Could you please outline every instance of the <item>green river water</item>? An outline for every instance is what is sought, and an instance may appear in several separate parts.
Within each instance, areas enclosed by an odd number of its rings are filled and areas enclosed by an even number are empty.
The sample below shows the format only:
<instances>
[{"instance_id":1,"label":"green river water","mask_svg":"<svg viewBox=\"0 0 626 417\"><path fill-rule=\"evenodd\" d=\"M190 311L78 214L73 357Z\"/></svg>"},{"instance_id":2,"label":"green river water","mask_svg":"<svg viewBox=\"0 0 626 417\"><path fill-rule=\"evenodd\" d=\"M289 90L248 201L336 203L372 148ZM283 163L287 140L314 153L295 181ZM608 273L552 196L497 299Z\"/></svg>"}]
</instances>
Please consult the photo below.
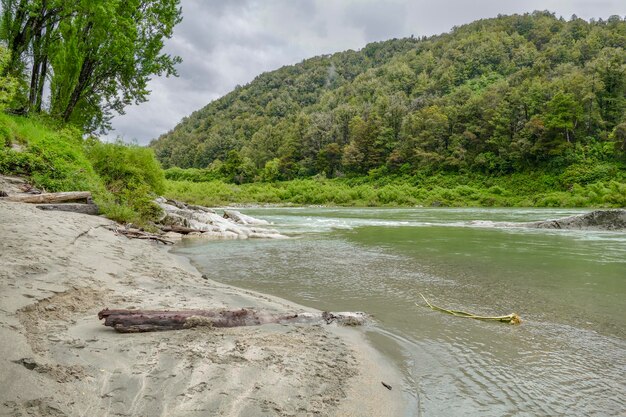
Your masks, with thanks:
<instances>
[{"instance_id":1,"label":"green river water","mask_svg":"<svg viewBox=\"0 0 626 417\"><path fill-rule=\"evenodd\" d=\"M497 223L542 220L583 213L579 210L499 209L444 209L265 208L240 210L246 214L272 221L273 227L293 237L287 240L187 241L175 251L190 258L201 271L217 281L270 294L322 310L368 312L376 322L364 330L372 343L399 366L404 376L404 389L410 416L626 416L626 233L610 232L547 230L505 227ZM518 313L524 322L517 326L458 318L427 309L418 293L422 293L434 304L486 315Z\"/></svg>"}]
</instances>

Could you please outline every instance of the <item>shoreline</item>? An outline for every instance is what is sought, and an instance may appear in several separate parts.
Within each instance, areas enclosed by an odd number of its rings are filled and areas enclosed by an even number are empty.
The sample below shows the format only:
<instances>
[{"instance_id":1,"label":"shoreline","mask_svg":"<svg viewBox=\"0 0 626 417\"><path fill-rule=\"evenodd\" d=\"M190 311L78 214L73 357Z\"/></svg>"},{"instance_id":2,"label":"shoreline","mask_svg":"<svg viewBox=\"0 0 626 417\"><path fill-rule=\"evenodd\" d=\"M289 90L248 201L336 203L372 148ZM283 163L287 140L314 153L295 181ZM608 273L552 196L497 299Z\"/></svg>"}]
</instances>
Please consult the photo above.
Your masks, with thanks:
<instances>
[{"instance_id":1,"label":"shoreline","mask_svg":"<svg viewBox=\"0 0 626 417\"><path fill-rule=\"evenodd\" d=\"M40 415L44 416L103 415L197 416L204 415L401 415L406 413L400 372L367 342L364 332L355 329L315 325L269 325L223 329L196 328L191 330L123 335L103 326L96 318L96 312L105 307L171 309L252 307L275 312L312 310L281 299L204 279L189 259L148 242L119 237L102 227L113 222L104 218L63 212L44 212L26 204L0 202L0 226L4 238L0 244L4 268L0 275L0 382L0 415ZM390 383L395 389L389 392L380 381Z\"/></svg>"}]
</instances>

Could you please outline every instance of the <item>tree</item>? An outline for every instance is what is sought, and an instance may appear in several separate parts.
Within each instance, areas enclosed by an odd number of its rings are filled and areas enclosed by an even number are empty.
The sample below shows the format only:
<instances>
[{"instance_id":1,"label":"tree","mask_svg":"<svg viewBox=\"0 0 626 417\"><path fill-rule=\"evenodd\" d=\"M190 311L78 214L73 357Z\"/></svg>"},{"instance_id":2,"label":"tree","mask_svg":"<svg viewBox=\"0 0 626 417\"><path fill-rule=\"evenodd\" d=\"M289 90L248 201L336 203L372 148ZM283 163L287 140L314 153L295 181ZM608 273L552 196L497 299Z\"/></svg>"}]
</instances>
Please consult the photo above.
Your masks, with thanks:
<instances>
[{"instance_id":1,"label":"tree","mask_svg":"<svg viewBox=\"0 0 626 417\"><path fill-rule=\"evenodd\" d=\"M371 115L366 120L357 115L350 123L351 141L349 145L344 149L344 165L348 166L352 170L361 173L365 173L374 168L378 167L385 160L384 149L384 145L381 141L379 135L381 132L381 122L379 117L375 115Z\"/></svg>"},{"instance_id":2,"label":"tree","mask_svg":"<svg viewBox=\"0 0 626 417\"><path fill-rule=\"evenodd\" d=\"M15 94L17 87L17 80L9 75L4 76L0 76L0 110L3 110L12 100ZM0 74L8 63L9 59L9 52L4 46L0 45Z\"/></svg>"},{"instance_id":3,"label":"tree","mask_svg":"<svg viewBox=\"0 0 626 417\"><path fill-rule=\"evenodd\" d=\"M573 140L573 133L577 125L583 114L583 110L581 105L572 94L559 92L546 104L547 110L544 120L546 127L555 129L563 132L568 143Z\"/></svg>"},{"instance_id":4,"label":"tree","mask_svg":"<svg viewBox=\"0 0 626 417\"><path fill-rule=\"evenodd\" d=\"M626 154L626 121L616 126L612 133L611 132L610 138L615 142L616 146L622 153Z\"/></svg>"},{"instance_id":5,"label":"tree","mask_svg":"<svg viewBox=\"0 0 626 417\"><path fill-rule=\"evenodd\" d=\"M164 40L172 36L174 26L181 20L180 0L109 0L105 2L79 0L71 2L60 0L2 0L2 17L0 29L0 39L5 41L11 52L11 60L5 72L17 75L30 71L30 86L27 102L22 105L29 112L41 111L45 86L49 84L50 106L49 111L55 117L82 127L89 131L106 130L114 113L122 113L127 105L145 101L149 93L147 83L153 75L176 75L175 66L181 59L161 52Z\"/></svg>"},{"instance_id":6,"label":"tree","mask_svg":"<svg viewBox=\"0 0 626 417\"><path fill-rule=\"evenodd\" d=\"M320 172L325 172L327 177L332 178L341 166L342 153L341 148L337 143L330 143L325 146L317 155L317 170Z\"/></svg>"}]
</instances>

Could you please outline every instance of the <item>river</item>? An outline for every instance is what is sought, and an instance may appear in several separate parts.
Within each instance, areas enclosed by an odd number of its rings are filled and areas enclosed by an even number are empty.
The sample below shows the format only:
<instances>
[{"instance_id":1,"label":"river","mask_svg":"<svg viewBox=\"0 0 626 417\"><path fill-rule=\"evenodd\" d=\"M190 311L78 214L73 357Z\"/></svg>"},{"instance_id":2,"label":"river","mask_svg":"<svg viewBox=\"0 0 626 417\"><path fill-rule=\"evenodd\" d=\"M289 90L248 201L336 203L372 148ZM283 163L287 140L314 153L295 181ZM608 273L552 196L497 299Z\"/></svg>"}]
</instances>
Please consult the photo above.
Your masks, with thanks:
<instances>
[{"instance_id":1,"label":"river","mask_svg":"<svg viewBox=\"0 0 626 417\"><path fill-rule=\"evenodd\" d=\"M269 220L275 228L293 237L286 240L186 241L175 251L190 258L212 280L275 295L317 309L336 311L361 310L374 316L374 324L364 329L372 343L401 367L405 379L403 388L413 416L626 416L626 233L612 232L548 230L501 227L496 223L542 220L583 213L579 210L549 209L516 209L261 208L240 210L246 214ZM453 317L425 307L420 292L436 305L486 315L519 314L524 322L518 326Z\"/></svg>"}]
</instances>

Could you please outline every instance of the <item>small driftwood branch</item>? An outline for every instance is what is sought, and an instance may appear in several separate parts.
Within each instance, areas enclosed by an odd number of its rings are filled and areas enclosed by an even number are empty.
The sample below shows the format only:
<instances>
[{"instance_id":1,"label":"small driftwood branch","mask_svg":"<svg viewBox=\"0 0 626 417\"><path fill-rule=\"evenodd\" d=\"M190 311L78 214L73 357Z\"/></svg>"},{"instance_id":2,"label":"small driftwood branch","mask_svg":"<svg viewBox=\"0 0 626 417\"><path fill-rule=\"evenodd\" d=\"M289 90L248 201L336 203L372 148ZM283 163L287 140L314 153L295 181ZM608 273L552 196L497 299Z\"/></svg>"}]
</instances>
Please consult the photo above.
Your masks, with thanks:
<instances>
[{"instance_id":1,"label":"small driftwood branch","mask_svg":"<svg viewBox=\"0 0 626 417\"><path fill-rule=\"evenodd\" d=\"M112 227L108 229L119 235L123 235L130 239L131 238L135 239L154 240L166 244L174 244L174 242L166 239L156 234L145 232L138 229L129 228Z\"/></svg>"},{"instance_id":2,"label":"small driftwood branch","mask_svg":"<svg viewBox=\"0 0 626 417\"><path fill-rule=\"evenodd\" d=\"M487 321L492 321L508 323L514 325L521 324L521 319L516 313L512 313L508 315L502 316L485 316L475 315L475 314L457 310L453 310L447 309L433 305L420 293L420 295L426 303L431 309L452 315L458 317L470 318L478 320ZM419 306L416 302L415 304Z\"/></svg>"},{"instance_id":3,"label":"small driftwood branch","mask_svg":"<svg viewBox=\"0 0 626 417\"><path fill-rule=\"evenodd\" d=\"M113 310L105 309L97 313L100 320L105 319L104 325L112 327L117 331L123 333L130 333L187 329L200 326L219 327L229 327L250 326L271 323L315 323L324 322L328 324L335 322L339 324L352 326L364 324L366 318L366 314L349 312L335 313L326 312L320 313L300 313L285 315L272 314L244 308L237 310L193 310L171 311L145 310Z\"/></svg>"},{"instance_id":4,"label":"small driftwood branch","mask_svg":"<svg viewBox=\"0 0 626 417\"><path fill-rule=\"evenodd\" d=\"M48 204L82 200L87 201L91 201L91 193L87 191L82 191L78 192L63 192L53 193L31 194L14 194L2 198L7 201L42 204Z\"/></svg>"}]
</instances>

